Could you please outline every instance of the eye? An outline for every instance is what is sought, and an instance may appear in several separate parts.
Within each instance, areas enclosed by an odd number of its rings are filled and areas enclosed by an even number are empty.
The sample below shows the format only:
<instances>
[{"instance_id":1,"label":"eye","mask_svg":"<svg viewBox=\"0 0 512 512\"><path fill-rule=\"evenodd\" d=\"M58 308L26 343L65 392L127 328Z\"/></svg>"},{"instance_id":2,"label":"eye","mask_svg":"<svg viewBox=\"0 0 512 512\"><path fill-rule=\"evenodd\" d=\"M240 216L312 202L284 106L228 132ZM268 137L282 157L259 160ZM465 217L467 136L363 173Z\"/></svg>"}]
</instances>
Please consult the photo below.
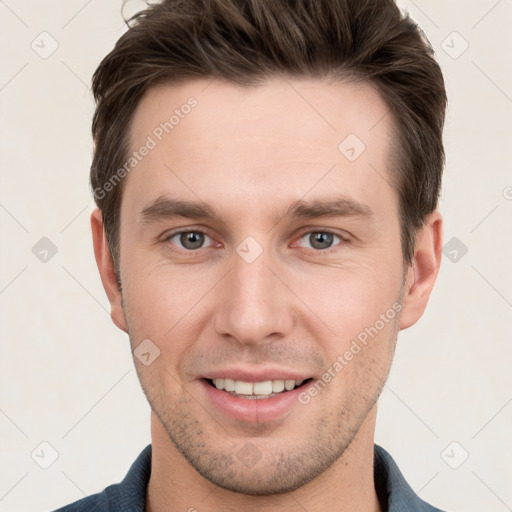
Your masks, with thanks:
<instances>
[{"instance_id":1,"label":"eye","mask_svg":"<svg viewBox=\"0 0 512 512\"><path fill-rule=\"evenodd\" d=\"M197 230L192 230L188 231L183 231L176 233L171 234L164 240L176 244L182 249L189 251L194 251L203 248L204 244L207 239L213 242L213 240L205 233L201 231Z\"/></svg>"},{"instance_id":2,"label":"eye","mask_svg":"<svg viewBox=\"0 0 512 512\"><path fill-rule=\"evenodd\" d=\"M337 235L328 231L315 231L304 234L300 239L299 244L301 247L305 247L312 248L318 251L327 250L331 249L334 243L337 239L340 243L346 241L339 235Z\"/></svg>"},{"instance_id":3,"label":"eye","mask_svg":"<svg viewBox=\"0 0 512 512\"><path fill-rule=\"evenodd\" d=\"M174 245L178 245L179 248L186 251L194 251L212 245L213 239L204 232L199 230L189 230L170 234L165 238L165 242L170 242ZM300 237L298 245L302 247L312 248L317 251L327 251L337 245L347 241L339 235L328 231L313 231L304 234Z\"/></svg>"}]
</instances>

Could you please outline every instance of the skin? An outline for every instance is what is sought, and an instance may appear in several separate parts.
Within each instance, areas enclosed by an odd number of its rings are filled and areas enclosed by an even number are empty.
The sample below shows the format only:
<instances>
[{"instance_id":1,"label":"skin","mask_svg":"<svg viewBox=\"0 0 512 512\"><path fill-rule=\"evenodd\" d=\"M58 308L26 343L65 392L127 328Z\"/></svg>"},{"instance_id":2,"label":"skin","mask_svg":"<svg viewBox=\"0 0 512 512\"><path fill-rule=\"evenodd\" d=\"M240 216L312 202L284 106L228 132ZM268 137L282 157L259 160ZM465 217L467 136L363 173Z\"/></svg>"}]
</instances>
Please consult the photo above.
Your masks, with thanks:
<instances>
[{"instance_id":1,"label":"skin","mask_svg":"<svg viewBox=\"0 0 512 512\"><path fill-rule=\"evenodd\" d=\"M329 83L315 79L277 78L250 89L219 81L196 80L151 88L138 104L131 126L131 150L137 150L156 127L193 95L199 103L125 178L120 223L120 277L123 289L119 290L98 209L91 216L95 254L102 281L111 304L113 323L129 334L132 350L148 337L161 353L149 367L134 358L141 384L152 407L151 424L153 455L146 510L156 512L169 510L318 511L333 507L346 511L381 511L373 483L373 448L377 401L389 371L399 330L411 326L422 316L439 269L442 243L442 217L435 210L418 233L413 263L404 267L401 253L397 193L389 184L388 160L394 123L381 96L368 84ZM239 421L225 415L207 398L199 378L210 370L235 366L249 370L267 367L288 369L319 379L365 328L372 325L398 302L403 308L306 406L296 402L288 414L274 421ZM355 215L291 218L285 213L295 201L325 200L340 194L369 206L374 216ZM211 204L220 219L167 217L145 222L141 211L161 196ZM337 148L349 133L356 134L367 147L352 163ZM253 263L247 263L235 250L250 235L264 251ZM191 250L174 234L179 229L205 231L203 247ZM335 234L330 247L322 252L309 235L327 230ZM236 454L249 445L261 458L249 468Z\"/></svg>"}]
</instances>

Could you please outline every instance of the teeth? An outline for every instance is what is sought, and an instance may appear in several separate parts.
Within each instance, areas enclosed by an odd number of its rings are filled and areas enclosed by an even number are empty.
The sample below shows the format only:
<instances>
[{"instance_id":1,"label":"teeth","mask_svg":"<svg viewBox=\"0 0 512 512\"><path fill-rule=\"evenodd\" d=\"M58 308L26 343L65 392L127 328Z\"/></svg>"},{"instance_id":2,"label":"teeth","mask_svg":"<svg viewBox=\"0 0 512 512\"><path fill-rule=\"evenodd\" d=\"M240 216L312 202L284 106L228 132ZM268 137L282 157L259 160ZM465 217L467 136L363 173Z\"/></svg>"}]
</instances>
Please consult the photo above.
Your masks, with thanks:
<instances>
[{"instance_id":1,"label":"teeth","mask_svg":"<svg viewBox=\"0 0 512 512\"><path fill-rule=\"evenodd\" d=\"M227 391L231 392L235 391L235 381L231 379L224 379L224 389Z\"/></svg>"},{"instance_id":2,"label":"teeth","mask_svg":"<svg viewBox=\"0 0 512 512\"><path fill-rule=\"evenodd\" d=\"M273 391L273 386L272 381L263 381L265 382L260 382L254 383L253 388L253 394L256 395L270 395Z\"/></svg>"},{"instance_id":3,"label":"teeth","mask_svg":"<svg viewBox=\"0 0 512 512\"><path fill-rule=\"evenodd\" d=\"M238 381L235 381L235 388L234 392L237 394L246 395L252 395L253 393L253 385L254 384L236 380Z\"/></svg>"},{"instance_id":4,"label":"teeth","mask_svg":"<svg viewBox=\"0 0 512 512\"><path fill-rule=\"evenodd\" d=\"M286 380L285 383L285 389L289 391L293 389L295 385L295 381L293 380Z\"/></svg>"},{"instance_id":5,"label":"teeth","mask_svg":"<svg viewBox=\"0 0 512 512\"><path fill-rule=\"evenodd\" d=\"M260 396L267 397L275 393L279 393L285 390L290 391L299 386L305 381L303 380L281 380L265 381L253 383L230 379L217 378L212 380L214 385L218 390L224 390L232 394L248 396Z\"/></svg>"},{"instance_id":6,"label":"teeth","mask_svg":"<svg viewBox=\"0 0 512 512\"><path fill-rule=\"evenodd\" d=\"M274 393L278 393L284 391L285 387L285 381L283 380L274 380L276 381L272 381L272 390Z\"/></svg>"}]
</instances>

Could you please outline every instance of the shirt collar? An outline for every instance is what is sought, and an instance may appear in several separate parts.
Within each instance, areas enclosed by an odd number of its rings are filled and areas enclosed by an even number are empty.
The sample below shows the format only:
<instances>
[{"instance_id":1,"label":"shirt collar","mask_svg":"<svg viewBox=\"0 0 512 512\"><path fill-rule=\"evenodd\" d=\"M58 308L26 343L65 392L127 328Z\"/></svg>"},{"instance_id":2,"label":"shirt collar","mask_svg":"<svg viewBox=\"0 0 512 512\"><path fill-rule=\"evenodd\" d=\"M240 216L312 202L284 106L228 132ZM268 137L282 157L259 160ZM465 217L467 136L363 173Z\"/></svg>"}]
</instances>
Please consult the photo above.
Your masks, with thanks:
<instances>
[{"instance_id":1,"label":"shirt collar","mask_svg":"<svg viewBox=\"0 0 512 512\"><path fill-rule=\"evenodd\" d=\"M390 454L383 448L376 444L374 446L374 479L376 491L380 502L384 512L443 512L421 500L406 481L397 465Z\"/></svg>"}]
</instances>

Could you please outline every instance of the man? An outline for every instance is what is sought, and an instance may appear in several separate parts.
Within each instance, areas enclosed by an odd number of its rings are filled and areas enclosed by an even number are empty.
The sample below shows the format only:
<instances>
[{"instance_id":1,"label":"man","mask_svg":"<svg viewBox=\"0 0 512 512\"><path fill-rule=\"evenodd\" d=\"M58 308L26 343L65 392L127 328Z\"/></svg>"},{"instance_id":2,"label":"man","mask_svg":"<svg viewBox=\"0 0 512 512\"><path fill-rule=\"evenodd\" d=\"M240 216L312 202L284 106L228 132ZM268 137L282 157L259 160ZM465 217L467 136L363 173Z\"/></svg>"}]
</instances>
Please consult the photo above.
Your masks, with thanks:
<instances>
[{"instance_id":1,"label":"man","mask_svg":"<svg viewBox=\"0 0 512 512\"><path fill-rule=\"evenodd\" d=\"M442 75L428 42L414 23L389 0L165 0L140 13L95 73L93 86L97 107L93 123L95 149L90 178L98 208L91 218L96 259L115 324L129 335L137 372L151 408L151 444L142 452L123 481L60 511L323 511L437 511L414 494L388 452L374 444L377 401L391 367L398 331L414 324L422 316L440 266L443 222L437 208L444 158L442 136L446 99Z\"/></svg>"}]
</instances>

